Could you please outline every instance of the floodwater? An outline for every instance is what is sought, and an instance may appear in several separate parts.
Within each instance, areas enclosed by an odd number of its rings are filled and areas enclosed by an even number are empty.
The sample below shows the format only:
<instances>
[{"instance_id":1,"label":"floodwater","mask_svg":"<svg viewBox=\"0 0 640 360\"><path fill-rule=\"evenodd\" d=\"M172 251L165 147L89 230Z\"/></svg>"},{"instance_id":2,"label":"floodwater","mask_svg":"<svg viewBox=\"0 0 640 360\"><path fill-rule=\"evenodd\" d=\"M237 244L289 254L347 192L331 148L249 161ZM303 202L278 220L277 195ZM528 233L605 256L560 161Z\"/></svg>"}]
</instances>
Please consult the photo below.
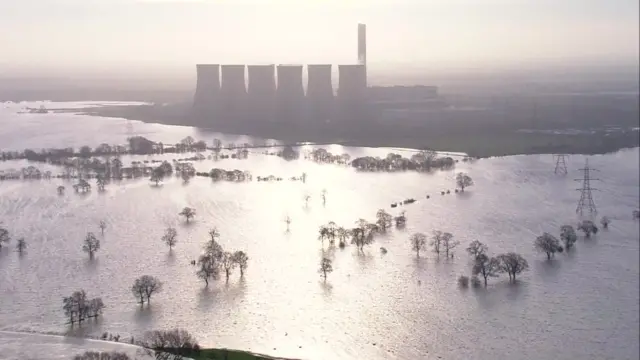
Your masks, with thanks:
<instances>
[{"instance_id":1,"label":"floodwater","mask_svg":"<svg viewBox=\"0 0 640 360\"><path fill-rule=\"evenodd\" d=\"M248 159L195 162L198 172L216 167L251 171L254 176L276 175L285 178L307 172L308 182L214 183L205 178L195 178L187 185L172 178L156 189L145 180L128 180L109 184L105 193L56 195L60 180L0 183L0 219L15 237L26 237L28 251L20 257L11 246L0 251L0 331L67 332L61 298L82 287L91 296L101 296L107 306L102 319L72 333L119 333L125 337L153 329L181 327L195 334L203 346L236 348L274 355L310 359L548 359L637 359L639 355L639 226L630 213L639 206L639 150L635 148L608 155L589 157L589 165L599 169L594 196L599 216L608 215L613 224L590 239L580 237L575 249L550 260L532 249L535 237L546 231L558 235L561 224L577 224L576 206L583 155L568 158L569 176L554 175L552 155L503 157L456 164L456 169L429 173L358 173L348 167L315 164L304 160L288 162L275 157L253 154ZM63 114L14 114L23 104L0 109L0 147L17 149L125 142L128 121ZM510 285L507 276L490 279L488 288L463 290L457 287L457 276L471 272L465 246L474 239L487 243L492 254L517 251L527 259L531 268ZM380 207L395 215L404 209L409 220L405 230L392 229L359 254L353 245L340 250L318 240L318 226L332 220L350 228L358 218L373 220ZM246 251L251 259L243 280L235 271L227 284L223 278L206 288L189 262L198 256L212 226L219 228L224 249ZM450 231L461 243L450 260L426 250L418 260L407 239L414 231L429 234L434 230ZM137 123L131 128L137 134L171 144L188 135L210 142L216 134L199 133L191 128ZM140 308L129 289L135 278L148 273L164 281L164 290L153 297L149 307ZM454 173L465 170L476 183L463 194L440 195L440 191L454 188ZM98 234L103 246L92 261L81 251L83 237L89 230ZM179 244L171 251L159 240L166 226L178 228ZM389 150L330 146L332 153L350 152L354 156L385 153ZM324 283L317 272L321 257L332 257L334 270ZM185 205L195 208L198 216L188 225L177 214ZM391 210L389 204L412 196L418 202ZM2 169L25 167L26 162L0 162ZM97 226L101 219L109 225L103 236ZM285 216L292 218L290 233L285 233ZM321 200L322 189L327 190L326 205ZM236 138L224 138L224 142L245 142ZM311 196L307 207L303 202L306 195Z\"/></svg>"}]
</instances>

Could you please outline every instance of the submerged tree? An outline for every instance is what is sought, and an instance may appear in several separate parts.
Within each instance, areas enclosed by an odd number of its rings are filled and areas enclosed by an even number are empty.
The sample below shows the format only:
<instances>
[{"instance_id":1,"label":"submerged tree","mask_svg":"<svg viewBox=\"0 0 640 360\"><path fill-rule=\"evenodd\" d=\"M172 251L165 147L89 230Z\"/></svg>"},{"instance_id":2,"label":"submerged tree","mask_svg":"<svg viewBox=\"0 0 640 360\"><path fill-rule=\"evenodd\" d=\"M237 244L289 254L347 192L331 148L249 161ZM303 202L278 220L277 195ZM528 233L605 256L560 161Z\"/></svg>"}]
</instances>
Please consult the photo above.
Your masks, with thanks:
<instances>
[{"instance_id":1,"label":"submerged tree","mask_svg":"<svg viewBox=\"0 0 640 360\"><path fill-rule=\"evenodd\" d=\"M456 175L456 182L457 186L461 189L462 192L464 192L465 188L474 185L474 183L471 177L465 173L461 172Z\"/></svg>"},{"instance_id":2,"label":"submerged tree","mask_svg":"<svg viewBox=\"0 0 640 360\"><path fill-rule=\"evenodd\" d=\"M65 187L61 185L57 187L57 192L59 195L63 195L65 191Z\"/></svg>"},{"instance_id":3,"label":"submerged tree","mask_svg":"<svg viewBox=\"0 0 640 360\"><path fill-rule=\"evenodd\" d=\"M376 214L376 223L381 231L384 232L392 225L393 220L393 216L388 213L383 209L379 209Z\"/></svg>"},{"instance_id":4,"label":"submerged tree","mask_svg":"<svg viewBox=\"0 0 640 360\"><path fill-rule=\"evenodd\" d=\"M226 280L228 282L230 276L233 269L237 264L235 261L234 254L233 254L229 252L223 252L221 258L220 263L225 272Z\"/></svg>"},{"instance_id":5,"label":"submerged tree","mask_svg":"<svg viewBox=\"0 0 640 360\"><path fill-rule=\"evenodd\" d=\"M481 242L477 240L471 242L466 250L474 259L483 254L484 254L488 251L488 247L484 244Z\"/></svg>"},{"instance_id":6,"label":"submerged tree","mask_svg":"<svg viewBox=\"0 0 640 360\"><path fill-rule=\"evenodd\" d=\"M249 258L247 254L242 251L236 251L233 255L233 261L236 263L240 270L241 277L245 276L244 275L244 272L248 266L248 262Z\"/></svg>"},{"instance_id":7,"label":"submerged tree","mask_svg":"<svg viewBox=\"0 0 640 360\"><path fill-rule=\"evenodd\" d=\"M319 273L321 273L324 278L326 282L327 274L332 272L333 270L332 264L332 260L328 258L322 258L320 264Z\"/></svg>"},{"instance_id":8,"label":"submerged tree","mask_svg":"<svg viewBox=\"0 0 640 360\"><path fill-rule=\"evenodd\" d=\"M106 222L103 220L101 220L99 224L99 228L101 229L101 233L104 234L104 232L107 226Z\"/></svg>"},{"instance_id":9,"label":"submerged tree","mask_svg":"<svg viewBox=\"0 0 640 360\"><path fill-rule=\"evenodd\" d=\"M143 306L145 299L149 304L150 298L153 294L162 291L162 282L158 279L152 276L147 275L143 275L134 281L131 290L134 296L139 299L139 301Z\"/></svg>"},{"instance_id":10,"label":"submerged tree","mask_svg":"<svg viewBox=\"0 0 640 360\"><path fill-rule=\"evenodd\" d=\"M370 245L374 240L374 236L377 230L377 225L368 223L365 219L360 219L356 222L357 226L351 230L351 234L352 238L351 242L357 246L359 251L363 251L365 245Z\"/></svg>"},{"instance_id":11,"label":"submerged tree","mask_svg":"<svg viewBox=\"0 0 640 360\"><path fill-rule=\"evenodd\" d=\"M0 249L5 245L10 242L10 234L8 230L4 228L0 227Z\"/></svg>"},{"instance_id":12,"label":"submerged tree","mask_svg":"<svg viewBox=\"0 0 640 360\"><path fill-rule=\"evenodd\" d=\"M336 235L339 241L339 246L340 248L344 248L347 244L346 240L351 236L351 234L350 230L346 229L343 227L338 227L336 230Z\"/></svg>"},{"instance_id":13,"label":"submerged tree","mask_svg":"<svg viewBox=\"0 0 640 360\"><path fill-rule=\"evenodd\" d=\"M607 229L611 221L607 216L603 216L600 222L603 227L603 228Z\"/></svg>"},{"instance_id":14,"label":"submerged tree","mask_svg":"<svg viewBox=\"0 0 640 360\"><path fill-rule=\"evenodd\" d=\"M176 229L172 227L168 227L165 231L164 235L162 236L162 240L166 245L170 247L171 251L172 247L176 245L177 241L177 231Z\"/></svg>"},{"instance_id":15,"label":"submerged tree","mask_svg":"<svg viewBox=\"0 0 640 360\"><path fill-rule=\"evenodd\" d=\"M598 230L598 229L594 222L590 220L584 220L578 225L577 229L583 232L584 232L586 238L590 238L591 234L597 234Z\"/></svg>"},{"instance_id":16,"label":"submerged tree","mask_svg":"<svg viewBox=\"0 0 640 360\"><path fill-rule=\"evenodd\" d=\"M190 219L194 217L196 213L194 209L190 207L186 207L178 214L185 217L187 223L189 223Z\"/></svg>"},{"instance_id":17,"label":"submerged tree","mask_svg":"<svg viewBox=\"0 0 640 360\"><path fill-rule=\"evenodd\" d=\"M105 190L106 182L105 178L101 175L98 175L96 179L96 185L99 191L103 191Z\"/></svg>"},{"instance_id":18,"label":"submerged tree","mask_svg":"<svg viewBox=\"0 0 640 360\"><path fill-rule=\"evenodd\" d=\"M571 249L576 241L577 241L577 235L573 227L569 225L563 225L560 230L560 238L563 242L567 250Z\"/></svg>"},{"instance_id":19,"label":"submerged tree","mask_svg":"<svg viewBox=\"0 0 640 360\"><path fill-rule=\"evenodd\" d=\"M515 282L516 278L516 275L521 273L529 269L528 262L521 255L513 252L507 253L496 256L500 263L500 270L509 274L510 281Z\"/></svg>"},{"instance_id":20,"label":"submerged tree","mask_svg":"<svg viewBox=\"0 0 640 360\"><path fill-rule=\"evenodd\" d=\"M561 252L564 250L560 244L559 240L554 236L550 234L545 232L540 236L537 237L534 243L534 248L540 252L546 253L548 259L550 260L552 256L554 256L556 252Z\"/></svg>"},{"instance_id":21,"label":"submerged tree","mask_svg":"<svg viewBox=\"0 0 640 360\"><path fill-rule=\"evenodd\" d=\"M453 235L450 233L439 231L433 231L433 233L432 240L430 244L433 248L433 250L436 254L440 255L441 247L446 243L451 243ZM458 244L454 245L455 246Z\"/></svg>"},{"instance_id":22,"label":"submerged tree","mask_svg":"<svg viewBox=\"0 0 640 360\"><path fill-rule=\"evenodd\" d=\"M73 324L76 322L80 323L89 318L94 318L99 316L105 306L101 298L88 299L85 290L74 291L71 296L63 298L63 309L66 315L69 319L69 323Z\"/></svg>"},{"instance_id":23,"label":"submerged tree","mask_svg":"<svg viewBox=\"0 0 640 360\"><path fill-rule=\"evenodd\" d=\"M94 253L98 251L100 248L100 242L92 232L88 232L84 240L83 249L83 251L88 253L90 258L93 258Z\"/></svg>"},{"instance_id":24,"label":"submerged tree","mask_svg":"<svg viewBox=\"0 0 640 360\"><path fill-rule=\"evenodd\" d=\"M415 233L411 235L410 240L412 248L412 250L416 252L416 256L419 257L420 255L420 251L424 249L425 248L427 236L425 234L421 233Z\"/></svg>"},{"instance_id":25,"label":"submerged tree","mask_svg":"<svg viewBox=\"0 0 640 360\"><path fill-rule=\"evenodd\" d=\"M24 239L25 238L19 238L17 241L16 248L19 253L22 254L23 252L27 247L27 245Z\"/></svg>"},{"instance_id":26,"label":"submerged tree","mask_svg":"<svg viewBox=\"0 0 640 360\"><path fill-rule=\"evenodd\" d=\"M501 270L500 262L497 258L493 257L489 257L488 255L482 253L475 257L472 272L473 276L481 275L484 280L484 286L487 287L487 279L490 277L498 277Z\"/></svg>"},{"instance_id":27,"label":"submerged tree","mask_svg":"<svg viewBox=\"0 0 640 360\"><path fill-rule=\"evenodd\" d=\"M197 277L205 281L207 288L209 284L209 280L216 280L219 276L219 266L218 262L215 257L208 253L200 256L198 263L199 268L196 273Z\"/></svg>"},{"instance_id":28,"label":"submerged tree","mask_svg":"<svg viewBox=\"0 0 640 360\"><path fill-rule=\"evenodd\" d=\"M444 249L446 257L449 257L449 255L452 249L453 249L459 245L459 241L455 240L453 240L453 235L449 233L444 233L442 239L442 243L441 245Z\"/></svg>"}]
</instances>

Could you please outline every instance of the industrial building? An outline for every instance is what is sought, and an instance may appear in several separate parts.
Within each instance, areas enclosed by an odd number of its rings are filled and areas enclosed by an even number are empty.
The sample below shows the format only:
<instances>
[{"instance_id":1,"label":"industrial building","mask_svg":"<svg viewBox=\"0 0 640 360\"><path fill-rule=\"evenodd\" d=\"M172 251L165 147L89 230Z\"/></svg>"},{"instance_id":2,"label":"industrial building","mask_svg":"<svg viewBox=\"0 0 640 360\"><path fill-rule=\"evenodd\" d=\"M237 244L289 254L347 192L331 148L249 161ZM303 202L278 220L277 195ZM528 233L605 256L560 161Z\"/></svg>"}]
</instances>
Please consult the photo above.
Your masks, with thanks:
<instances>
[{"instance_id":1,"label":"industrial building","mask_svg":"<svg viewBox=\"0 0 640 360\"><path fill-rule=\"evenodd\" d=\"M330 120L347 121L361 119L368 115L368 111L392 104L399 105L407 101L411 103L429 100L437 97L437 88L432 86L396 87L368 87L367 78L367 65L366 24L358 24L357 64L338 64L338 87L335 96L332 81L332 64L311 64L306 66L307 84L305 95L303 80L305 65L232 65L198 64L196 92L194 98L194 107L201 118L226 121L272 121L287 122L308 120L317 122Z\"/></svg>"}]
</instances>

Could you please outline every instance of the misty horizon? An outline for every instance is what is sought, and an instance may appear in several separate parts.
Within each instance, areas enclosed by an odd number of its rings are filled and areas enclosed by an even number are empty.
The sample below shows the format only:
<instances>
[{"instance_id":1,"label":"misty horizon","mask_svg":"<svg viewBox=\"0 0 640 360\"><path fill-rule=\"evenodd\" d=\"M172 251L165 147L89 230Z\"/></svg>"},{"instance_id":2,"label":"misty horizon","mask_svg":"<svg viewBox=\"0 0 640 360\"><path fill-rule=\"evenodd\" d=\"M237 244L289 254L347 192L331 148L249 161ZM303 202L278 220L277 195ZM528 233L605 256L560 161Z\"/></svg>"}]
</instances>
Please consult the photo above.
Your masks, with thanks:
<instances>
[{"instance_id":1,"label":"misty horizon","mask_svg":"<svg viewBox=\"0 0 640 360\"><path fill-rule=\"evenodd\" d=\"M177 0L167 1L149 0L89 1L67 0L29 0L17 2L0 0L0 19L8 36L0 37L3 57L0 61L0 76L11 74L37 74L50 72L89 73L107 70L116 73L163 73L187 76L193 72L195 63L244 64L347 64L356 62L356 23L367 23L368 62L371 72L425 71L436 72L488 72L575 66L638 66L638 2L629 0L599 1L570 0L559 3L547 0L489 1L466 0L448 1L377 1L373 3L354 1L344 4L327 1L308 1L301 4L280 0L267 4L249 1L238 2Z\"/></svg>"}]
</instances>

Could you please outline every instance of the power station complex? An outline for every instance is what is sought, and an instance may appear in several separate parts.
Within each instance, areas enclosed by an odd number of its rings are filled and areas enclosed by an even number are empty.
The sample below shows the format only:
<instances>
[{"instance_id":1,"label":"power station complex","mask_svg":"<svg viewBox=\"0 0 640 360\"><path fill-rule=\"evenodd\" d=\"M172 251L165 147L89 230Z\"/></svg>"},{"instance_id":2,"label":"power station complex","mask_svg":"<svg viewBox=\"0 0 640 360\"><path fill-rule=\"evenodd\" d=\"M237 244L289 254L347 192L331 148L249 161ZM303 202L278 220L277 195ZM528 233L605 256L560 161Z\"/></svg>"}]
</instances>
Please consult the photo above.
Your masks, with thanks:
<instances>
[{"instance_id":1,"label":"power station complex","mask_svg":"<svg viewBox=\"0 0 640 360\"><path fill-rule=\"evenodd\" d=\"M358 63L352 64L338 65L338 90L334 95L331 64L306 64L307 78L306 94L303 82L304 65L237 65L197 64L197 84L194 99L194 109L200 117L215 118L236 121L251 119L265 121L300 121L304 119L315 121L326 121L332 119L350 120L360 118L366 114L370 100L369 93L380 94L380 89L370 92L367 83L366 46L366 24L358 24ZM438 91L434 87L429 87L428 92Z\"/></svg>"}]
</instances>

